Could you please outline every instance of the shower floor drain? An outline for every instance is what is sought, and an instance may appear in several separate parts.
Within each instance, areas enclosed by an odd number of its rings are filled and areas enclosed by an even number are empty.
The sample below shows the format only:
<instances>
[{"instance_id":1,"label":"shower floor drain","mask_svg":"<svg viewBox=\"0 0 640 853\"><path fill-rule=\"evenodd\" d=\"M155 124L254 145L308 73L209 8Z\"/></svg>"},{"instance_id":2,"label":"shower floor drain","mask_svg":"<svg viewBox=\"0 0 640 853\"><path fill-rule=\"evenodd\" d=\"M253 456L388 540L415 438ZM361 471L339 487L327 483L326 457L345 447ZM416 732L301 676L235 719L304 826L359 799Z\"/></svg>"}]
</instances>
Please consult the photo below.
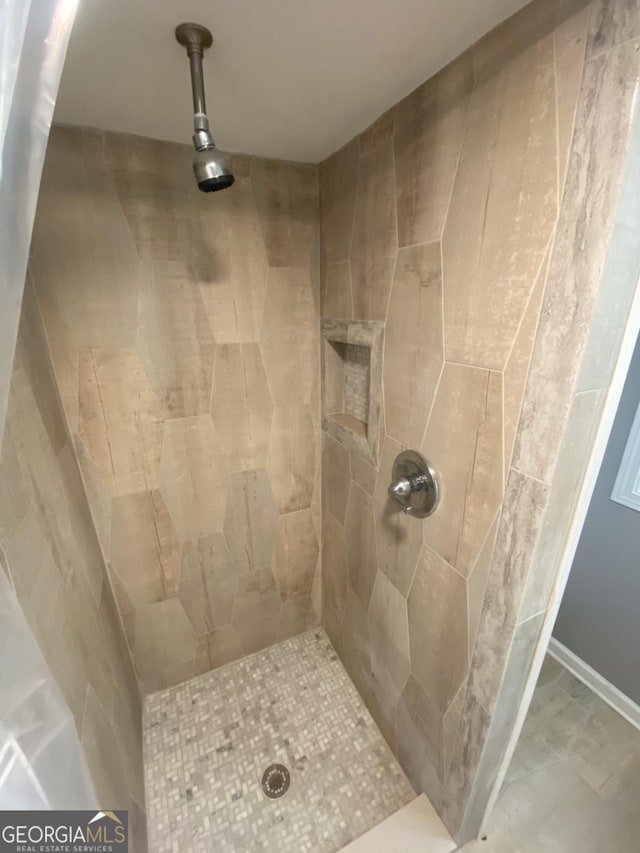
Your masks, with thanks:
<instances>
[{"instance_id":1,"label":"shower floor drain","mask_svg":"<svg viewBox=\"0 0 640 853\"><path fill-rule=\"evenodd\" d=\"M267 798L274 799L282 797L288 790L290 783L290 775L288 770L284 765L278 764L271 764L265 771L262 777L262 789Z\"/></svg>"}]
</instances>

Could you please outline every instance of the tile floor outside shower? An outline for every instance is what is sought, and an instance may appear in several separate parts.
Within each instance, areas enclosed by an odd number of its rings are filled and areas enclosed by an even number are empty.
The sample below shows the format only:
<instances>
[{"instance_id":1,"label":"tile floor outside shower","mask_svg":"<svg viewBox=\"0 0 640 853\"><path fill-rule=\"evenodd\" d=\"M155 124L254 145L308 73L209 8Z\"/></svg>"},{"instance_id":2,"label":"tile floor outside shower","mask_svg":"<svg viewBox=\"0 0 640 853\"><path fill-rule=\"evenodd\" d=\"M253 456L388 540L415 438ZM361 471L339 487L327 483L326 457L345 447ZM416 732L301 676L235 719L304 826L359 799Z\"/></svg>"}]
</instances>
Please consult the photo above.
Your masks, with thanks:
<instances>
[{"instance_id":1,"label":"tile floor outside shower","mask_svg":"<svg viewBox=\"0 0 640 853\"><path fill-rule=\"evenodd\" d=\"M144 714L144 746L149 846L150 853L243 853L270 849L290 853L333 853L410 802L416 795L363 703L323 630L316 629L146 699ZM282 798L270 800L262 793L261 780L264 770L273 763L286 764L291 774L290 788Z\"/></svg>"},{"instance_id":2,"label":"tile floor outside shower","mask_svg":"<svg viewBox=\"0 0 640 853\"><path fill-rule=\"evenodd\" d=\"M618 853L638 853L640 849L640 732L551 657L547 657L497 805L488 822L486 841L477 841L463 847L461 853Z\"/></svg>"}]
</instances>

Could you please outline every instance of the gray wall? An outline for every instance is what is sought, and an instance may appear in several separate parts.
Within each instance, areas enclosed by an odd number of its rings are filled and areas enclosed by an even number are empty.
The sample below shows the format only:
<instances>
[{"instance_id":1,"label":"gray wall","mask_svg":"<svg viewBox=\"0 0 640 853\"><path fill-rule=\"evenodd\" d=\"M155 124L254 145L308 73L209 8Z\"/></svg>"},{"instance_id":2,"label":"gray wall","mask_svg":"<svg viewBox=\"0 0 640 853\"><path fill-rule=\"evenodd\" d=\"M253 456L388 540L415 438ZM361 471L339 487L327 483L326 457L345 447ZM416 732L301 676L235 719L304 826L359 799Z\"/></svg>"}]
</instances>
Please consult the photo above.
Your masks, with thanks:
<instances>
[{"instance_id":1,"label":"gray wall","mask_svg":"<svg viewBox=\"0 0 640 853\"><path fill-rule=\"evenodd\" d=\"M640 339L637 343L619 407L584 526L553 636L634 701L640 705L640 666L638 660L640 645L640 513L612 501L610 497L631 426L640 400Z\"/></svg>"}]
</instances>

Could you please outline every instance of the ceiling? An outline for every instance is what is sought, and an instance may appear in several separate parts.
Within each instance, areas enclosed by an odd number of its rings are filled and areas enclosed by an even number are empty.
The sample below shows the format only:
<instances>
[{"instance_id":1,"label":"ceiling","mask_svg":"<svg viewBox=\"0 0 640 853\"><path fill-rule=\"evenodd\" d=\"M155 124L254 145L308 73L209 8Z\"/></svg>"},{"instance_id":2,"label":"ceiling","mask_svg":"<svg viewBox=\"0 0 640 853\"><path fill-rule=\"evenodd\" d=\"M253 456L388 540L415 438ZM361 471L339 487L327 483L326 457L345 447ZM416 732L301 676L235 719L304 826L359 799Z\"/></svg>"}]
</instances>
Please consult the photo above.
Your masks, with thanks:
<instances>
[{"instance_id":1,"label":"ceiling","mask_svg":"<svg viewBox=\"0 0 640 853\"><path fill-rule=\"evenodd\" d=\"M191 131L191 100L187 55L172 36L176 24L189 19L212 29L215 45L205 56L208 111L217 145L228 150L305 162L319 162L371 123L377 116L450 61L491 28L526 3L522 0L327 0L127 0L82 0L71 40L55 114L56 121L189 143Z\"/></svg>"}]
</instances>

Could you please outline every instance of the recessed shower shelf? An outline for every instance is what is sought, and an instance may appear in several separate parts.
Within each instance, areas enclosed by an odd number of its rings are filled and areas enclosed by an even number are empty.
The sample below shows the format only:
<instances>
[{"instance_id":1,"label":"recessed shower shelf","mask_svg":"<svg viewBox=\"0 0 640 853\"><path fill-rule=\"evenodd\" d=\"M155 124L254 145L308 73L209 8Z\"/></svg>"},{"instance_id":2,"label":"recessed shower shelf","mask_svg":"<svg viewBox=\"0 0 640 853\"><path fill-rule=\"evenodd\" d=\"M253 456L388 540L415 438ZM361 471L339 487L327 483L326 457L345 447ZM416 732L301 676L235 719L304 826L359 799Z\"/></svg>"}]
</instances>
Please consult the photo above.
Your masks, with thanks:
<instances>
[{"instance_id":1,"label":"recessed shower shelf","mask_svg":"<svg viewBox=\"0 0 640 853\"><path fill-rule=\"evenodd\" d=\"M381 403L383 324L375 321L324 320L321 327L322 341L322 402L323 428L344 445L353 449L369 462L377 466L379 446Z\"/></svg>"}]
</instances>

